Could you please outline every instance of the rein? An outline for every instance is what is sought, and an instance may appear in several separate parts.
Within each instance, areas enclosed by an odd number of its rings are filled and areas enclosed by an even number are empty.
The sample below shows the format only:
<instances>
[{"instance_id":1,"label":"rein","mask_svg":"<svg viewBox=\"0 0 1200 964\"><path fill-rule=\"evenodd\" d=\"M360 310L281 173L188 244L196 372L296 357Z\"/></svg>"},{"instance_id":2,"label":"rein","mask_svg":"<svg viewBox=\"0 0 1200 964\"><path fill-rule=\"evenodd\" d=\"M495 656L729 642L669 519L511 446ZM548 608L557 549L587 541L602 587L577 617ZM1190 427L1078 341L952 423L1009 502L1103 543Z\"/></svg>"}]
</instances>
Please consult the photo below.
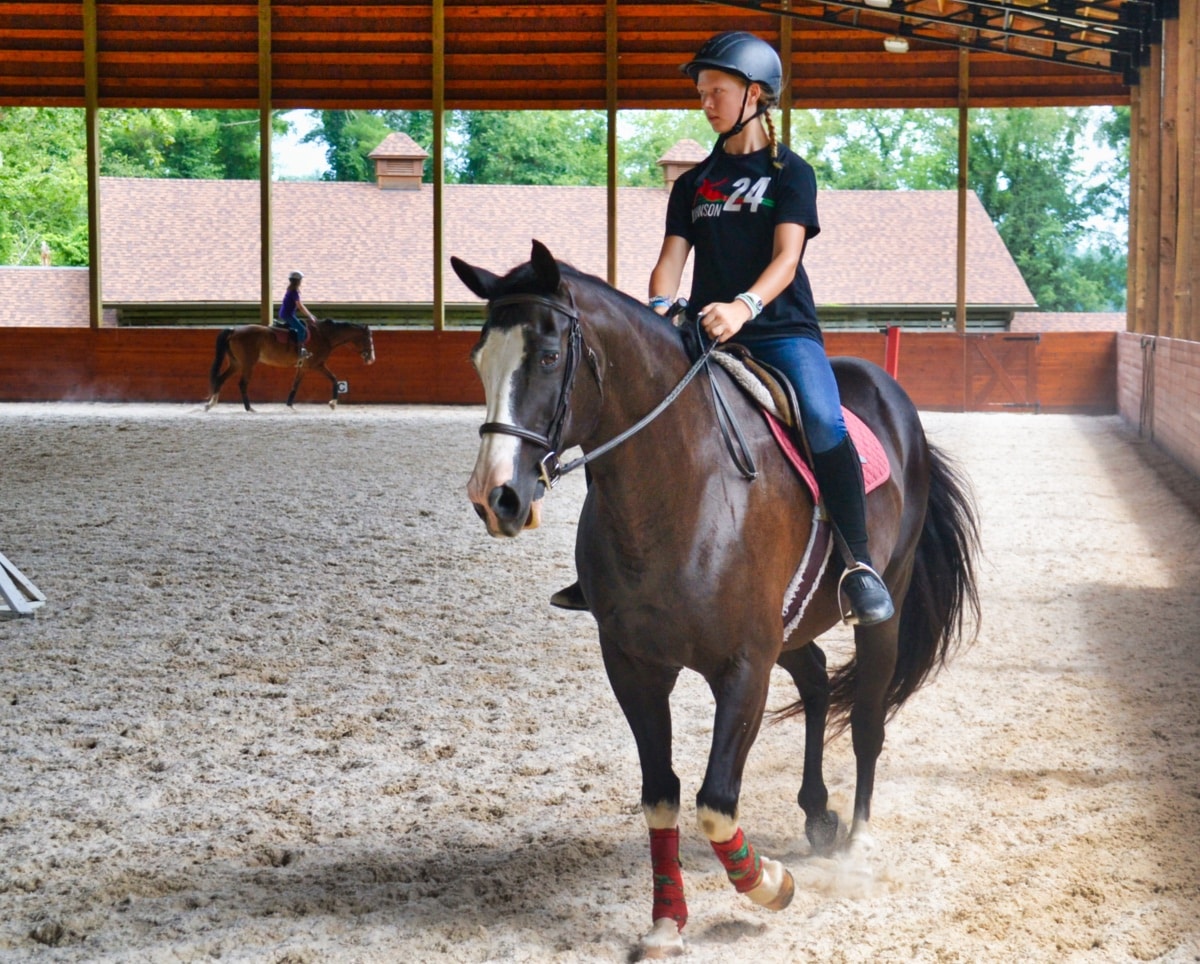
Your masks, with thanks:
<instances>
[{"instance_id":1,"label":"rein","mask_svg":"<svg viewBox=\"0 0 1200 964\"><path fill-rule=\"evenodd\" d=\"M479 427L479 434L507 434L529 441L545 449L547 453L539 463L540 482L547 489L553 488L561 477L584 466L612 450L646 427L671 405L702 369L708 374L719 425L730 453L742 474L750 481L757 477L757 471L744 436L709 368L710 358L718 343L714 340L710 341L676 387L653 409L631 426L589 452L564 464L557 457L583 343L578 313L573 296L568 287L569 307L548 297L532 294L517 294L500 297L490 302L489 310L515 304L538 304L565 315L570 321L563 386L548 432L544 435L514 424L499 422L486 422ZM668 313L668 318L686 309L686 302L677 302ZM739 452L734 447L731 431L736 435Z\"/></svg>"}]
</instances>

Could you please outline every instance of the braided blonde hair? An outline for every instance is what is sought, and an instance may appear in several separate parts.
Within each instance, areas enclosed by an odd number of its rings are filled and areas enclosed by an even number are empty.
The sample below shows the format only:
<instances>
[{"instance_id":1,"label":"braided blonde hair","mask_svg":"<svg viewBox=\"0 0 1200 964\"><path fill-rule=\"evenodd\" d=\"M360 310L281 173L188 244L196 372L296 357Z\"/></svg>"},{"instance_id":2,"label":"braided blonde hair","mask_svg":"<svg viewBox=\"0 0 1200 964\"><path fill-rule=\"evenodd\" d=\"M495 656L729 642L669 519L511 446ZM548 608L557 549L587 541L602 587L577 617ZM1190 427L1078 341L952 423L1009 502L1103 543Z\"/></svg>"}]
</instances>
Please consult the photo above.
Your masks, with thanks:
<instances>
[{"instance_id":1,"label":"braided blonde hair","mask_svg":"<svg viewBox=\"0 0 1200 964\"><path fill-rule=\"evenodd\" d=\"M778 158L778 139L771 112L769 107L763 115L763 119L768 132L771 154L773 164L776 169L782 169L782 163Z\"/></svg>"}]
</instances>

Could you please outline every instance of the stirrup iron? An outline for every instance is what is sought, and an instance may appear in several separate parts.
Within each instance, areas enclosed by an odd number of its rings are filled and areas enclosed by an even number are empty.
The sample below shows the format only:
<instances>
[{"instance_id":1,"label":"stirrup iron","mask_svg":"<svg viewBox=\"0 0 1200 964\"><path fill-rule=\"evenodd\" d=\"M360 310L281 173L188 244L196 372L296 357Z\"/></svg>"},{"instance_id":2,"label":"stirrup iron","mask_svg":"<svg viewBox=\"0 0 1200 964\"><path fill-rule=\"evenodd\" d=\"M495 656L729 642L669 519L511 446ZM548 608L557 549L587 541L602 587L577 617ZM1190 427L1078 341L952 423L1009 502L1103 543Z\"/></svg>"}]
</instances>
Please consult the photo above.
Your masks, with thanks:
<instances>
[{"instance_id":1,"label":"stirrup iron","mask_svg":"<svg viewBox=\"0 0 1200 964\"><path fill-rule=\"evenodd\" d=\"M887 587L886 583L875 569L866 563L856 561L851 565L847 566L839 578L837 586L837 596L843 624L849 626L858 625L860 621L852 606L848 605L850 597L844 592L843 585L847 577L857 573L866 572L875 577L890 597L890 591ZM876 623L886 621L886 619L875 619L865 625L872 625ZM885 618L890 618L894 613L894 603L892 603L892 613ZM846 600L847 605L843 605L843 599Z\"/></svg>"}]
</instances>

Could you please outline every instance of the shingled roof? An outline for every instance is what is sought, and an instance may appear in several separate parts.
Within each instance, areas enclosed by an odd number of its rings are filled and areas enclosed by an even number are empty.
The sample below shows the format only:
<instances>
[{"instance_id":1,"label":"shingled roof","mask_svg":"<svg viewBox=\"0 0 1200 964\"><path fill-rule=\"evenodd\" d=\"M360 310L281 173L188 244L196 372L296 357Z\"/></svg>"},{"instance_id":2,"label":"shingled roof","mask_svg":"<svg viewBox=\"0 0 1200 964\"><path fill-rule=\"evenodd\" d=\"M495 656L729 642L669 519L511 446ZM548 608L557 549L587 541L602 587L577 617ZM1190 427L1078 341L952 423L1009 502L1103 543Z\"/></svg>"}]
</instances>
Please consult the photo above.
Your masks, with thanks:
<instances>
[{"instance_id":1,"label":"shingled roof","mask_svg":"<svg viewBox=\"0 0 1200 964\"><path fill-rule=\"evenodd\" d=\"M257 302L259 277L258 182L102 178L103 299L106 303ZM289 270L304 271L306 301L313 303L418 303L432 301L432 190L387 191L371 183L281 182L273 183L274 287L281 297ZM819 304L870 306L955 304L956 192L824 191L819 197L822 232L808 248L805 260ZM540 239L559 258L600 277L606 274L606 190L602 187L449 184L445 188L445 252L500 272L527 259L532 238ZM967 305L1005 306L1014 310L1035 308L1033 297L979 200L969 193L967 215ZM642 298L661 243L667 196L664 188L620 188L618 194L618 286ZM446 302L476 301L449 270L446 274Z\"/></svg>"}]
</instances>

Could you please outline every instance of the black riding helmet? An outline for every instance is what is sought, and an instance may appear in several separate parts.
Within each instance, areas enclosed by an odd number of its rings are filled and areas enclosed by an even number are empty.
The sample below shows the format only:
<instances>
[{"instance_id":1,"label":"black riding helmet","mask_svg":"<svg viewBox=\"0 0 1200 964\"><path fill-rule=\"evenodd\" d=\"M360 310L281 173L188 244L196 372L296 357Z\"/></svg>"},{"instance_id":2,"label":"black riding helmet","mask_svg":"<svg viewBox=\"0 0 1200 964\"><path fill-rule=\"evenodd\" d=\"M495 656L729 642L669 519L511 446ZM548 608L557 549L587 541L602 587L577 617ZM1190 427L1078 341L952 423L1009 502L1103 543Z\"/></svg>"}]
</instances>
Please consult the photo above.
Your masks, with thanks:
<instances>
[{"instance_id":1,"label":"black riding helmet","mask_svg":"<svg viewBox=\"0 0 1200 964\"><path fill-rule=\"evenodd\" d=\"M757 82L763 88L769 103L774 104L779 98L782 86L782 66L779 56L770 44L753 34L743 31L729 31L718 34L706 41L692 60L682 66L681 70L695 82L700 71L706 69L716 69L742 78L748 82Z\"/></svg>"}]
</instances>

